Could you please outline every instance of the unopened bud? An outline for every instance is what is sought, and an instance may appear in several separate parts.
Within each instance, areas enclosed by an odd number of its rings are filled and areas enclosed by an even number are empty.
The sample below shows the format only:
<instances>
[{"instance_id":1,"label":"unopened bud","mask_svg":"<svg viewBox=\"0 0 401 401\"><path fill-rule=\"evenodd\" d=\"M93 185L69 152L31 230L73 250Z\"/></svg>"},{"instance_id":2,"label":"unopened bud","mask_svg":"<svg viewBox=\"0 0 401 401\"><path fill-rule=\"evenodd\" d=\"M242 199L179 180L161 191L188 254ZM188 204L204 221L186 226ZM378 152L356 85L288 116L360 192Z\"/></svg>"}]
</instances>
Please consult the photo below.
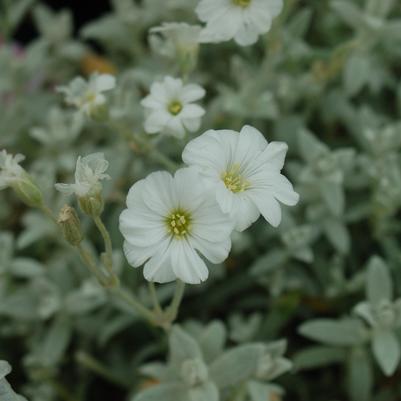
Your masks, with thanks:
<instances>
[{"instance_id":1,"label":"unopened bud","mask_svg":"<svg viewBox=\"0 0 401 401\"><path fill-rule=\"evenodd\" d=\"M78 199L81 210L86 214L92 217L98 217L103 211L104 206L104 202L102 198L101 192L98 193L94 195L88 195L84 197L79 197Z\"/></svg>"},{"instance_id":2,"label":"unopened bud","mask_svg":"<svg viewBox=\"0 0 401 401\"><path fill-rule=\"evenodd\" d=\"M11 185L18 197L25 203L29 206L34 207L39 207L43 205L43 197L42 193L35 183L34 183L32 179L28 174L24 174L20 179L14 181Z\"/></svg>"},{"instance_id":3,"label":"unopened bud","mask_svg":"<svg viewBox=\"0 0 401 401\"><path fill-rule=\"evenodd\" d=\"M60 211L58 219L58 223L62 231L65 238L71 245L76 246L80 244L83 239L83 234L82 234L80 221L75 209L67 205L65 205Z\"/></svg>"}]
</instances>

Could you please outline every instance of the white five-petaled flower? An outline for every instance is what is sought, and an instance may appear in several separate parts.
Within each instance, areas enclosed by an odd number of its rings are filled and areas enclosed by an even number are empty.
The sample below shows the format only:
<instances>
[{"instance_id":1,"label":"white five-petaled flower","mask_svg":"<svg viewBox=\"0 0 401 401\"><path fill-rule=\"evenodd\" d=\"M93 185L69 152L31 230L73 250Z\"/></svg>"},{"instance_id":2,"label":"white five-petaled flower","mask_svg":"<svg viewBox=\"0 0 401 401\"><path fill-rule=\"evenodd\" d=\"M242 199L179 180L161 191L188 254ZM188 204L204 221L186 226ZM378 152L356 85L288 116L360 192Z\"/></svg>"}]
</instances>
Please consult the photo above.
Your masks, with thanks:
<instances>
[{"instance_id":1,"label":"white five-petaled flower","mask_svg":"<svg viewBox=\"0 0 401 401\"><path fill-rule=\"evenodd\" d=\"M266 33L270 30L273 18L277 16L281 11L283 7L283 0L201 0L197 6L196 11L200 20L206 23L206 27L202 31L200 37L200 42L218 42L227 41L233 39L240 45L244 46L254 44L257 40L259 35Z\"/></svg>"},{"instance_id":2,"label":"white five-petaled flower","mask_svg":"<svg viewBox=\"0 0 401 401\"><path fill-rule=\"evenodd\" d=\"M205 113L204 109L198 105L192 103L204 97L205 91L202 87L196 84L190 84L184 85L181 79L177 79L167 76L162 83L158 82L153 83L150 90L150 94L142 100L141 104L145 107L147 116L145 123L145 131L150 134L162 132L166 134L180 138L185 136L186 130L192 132L200 128L201 118Z\"/></svg>"},{"instance_id":3,"label":"white five-petaled flower","mask_svg":"<svg viewBox=\"0 0 401 401\"><path fill-rule=\"evenodd\" d=\"M88 116L91 116L104 106L106 102L106 98L103 92L109 91L115 87L116 81L114 76L107 74L101 74L95 73L90 76L88 82L81 77L76 77L70 82L68 86L62 86L55 88L59 92L65 94L65 100L67 104L74 106Z\"/></svg>"},{"instance_id":4,"label":"white five-petaled flower","mask_svg":"<svg viewBox=\"0 0 401 401\"><path fill-rule=\"evenodd\" d=\"M23 180L26 175L25 170L18 164L26 158L21 154L12 155L7 153L5 149L0 152L0 190L5 188L20 180Z\"/></svg>"},{"instance_id":5,"label":"white five-petaled flower","mask_svg":"<svg viewBox=\"0 0 401 401\"><path fill-rule=\"evenodd\" d=\"M227 215L223 214L216 202L213 195L207 193L196 170L189 168L179 169L173 176L166 172L155 172L132 186L127 197L127 207L120 216L120 230L125 238L124 249L128 261L133 267L138 267L144 264L144 275L147 280L161 283L173 281L177 278L187 283L196 284L206 280L208 276L208 269L200 254L213 263L219 263L225 260L231 248L230 236L234 226Z\"/></svg>"},{"instance_id":6,"label":"white five-petaled flower","mask_svg":"<svg viewBox=\"0 0 401 401\"><path fill-rule=\"evenodd\" d=\"M109 175L104 174L108 167L108 162L104 157L103 153L96 153L83 157L79 156L77 160L75 174L75 184L67 184L59 183L55 185L56 189L65 194L70 195L74 193L80 198L95 195L101 191L101 186L100 181L104 179L110 179Z\"/></svg>"},{"instance_id":7,"label":"white five-petaled flower","mask_svg":"<svg viewBox=\"0 0 401 401\"><path fill-rule=\"evenodd\" d=\"M287 205L294 205L299 201L299 196L294 190L292 185L286 177L280 173L283 167L286 153L288 148L284 142L268 142L260 132L251 126L244 126L240 133L230 130L210 130L188 143L183 152L183 159L186 164L196 167L207 180L215 192L217 201L223 212L228 214L235 222L235 229L242 232L262 215L272 226L277 227L281 220L281 209L278 201Z\"/></svg>"}]
</instances>

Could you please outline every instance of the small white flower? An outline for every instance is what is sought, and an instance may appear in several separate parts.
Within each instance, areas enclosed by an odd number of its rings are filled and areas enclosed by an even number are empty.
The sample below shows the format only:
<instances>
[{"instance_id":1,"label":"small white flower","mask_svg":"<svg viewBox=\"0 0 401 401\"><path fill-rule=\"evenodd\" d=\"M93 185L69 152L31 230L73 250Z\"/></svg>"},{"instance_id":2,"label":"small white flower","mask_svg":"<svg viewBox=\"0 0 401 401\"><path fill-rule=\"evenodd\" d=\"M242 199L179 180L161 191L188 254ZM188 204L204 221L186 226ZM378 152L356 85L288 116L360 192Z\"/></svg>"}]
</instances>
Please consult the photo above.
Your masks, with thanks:
<instances>
[{"instance_id":1,"label":"small white flower","mask_svg":"<svg viewBox=\"0 0 401 401\"><path fill-rule=\"evenodd\" d=\"M230 235L234 226L227 216L222 213L213 196L207 193L196 170L189 168L179 169L173 176L166 172L155 172L132 186L127 197L127 209L123 211L120 217L120 230L125 238L124 249L128 262L135 268L145 264L144 275L147 280L161 283L173 281L178 278L187 283L196 284L207 279L208 275L208 269L200 254L213 263L220 263L226 259L231 247Z\"/></svg>"},{"instance_id":2,"label":"small white flower","mask_svg":"<svg viewBox=\"0 0 401 401\"><path fill-rule=\"evenodd\" d=\"M111 75L94 73L90 77L88 82L81 77L76 77L70 82L68 86L62 86L55 88L59 92L65 94L65 100L67 104L74 106L90 117L106 103L106 98L103 92L109 91L115 87L115 77Z\"/></svg>"},{"instance_id":3,"label":"small white flower","mask_svg":"<svg viewBox=\"0 0 401 401\"><path fill-rule=\"evenodd\" d=\"M156 82L152 84L150 94L142 100L141 104L145 107L147 116L145 123L145 131L150 134L154 134L160 132L179 138L184 137L186 130L192 132L198 130L201 122L201 118L205 113L204 109L198 105L192 103L204 97L205 91L202 87L196 84L190 84L184 85L181 79L177 79L167 76L162 83Z\"/></svg>"},{"instance_id":4,"label":"small white flower","mask_svg":"<svg viewBox=\"0 0 401 401\"><path fill-rule=\"evenodd\" d=\"M206 43L227 41L233 39L240 45L244 46L254 44L257 40L259 35L267 33L270 29L273 18L277 16L281 11L283 7L283 0L201 0L196 9L199 19L207 24L200 34L200 42Z\"/></svg>"},{"instance_id":5,"label":"small white flower","mask_svg":"<svg viewBox=\"0 0 401 401\"><path fill-rule=\"evenodd\" d=\"M24 180L26 176L26 171L18 164L26 158L22 154L18 154L14 156L6 152L6 150L2 150L0 153L0 190L10 186L18 181Z\"/></svg>"},{"instance_id":6,"label":"small white flower","mask_svg":"<svg viewBox=\"0 0 401 401\"><path fill-rule=\"evenodd\" d=\"M75 184L65 184L59 183L55 185L57 190L67 195L70 195L74 193L80 198L81 198L98 194L101 190L101 186L100 181L104 179L110 179L109 175L104 174L108 167L108 161L104 159L103 153L96 153L83 157L79 156L77 160L75 174Z\"/></svg>"},{"instance_id":7,"label":"small white flower","mask_svg":"<svg viewBox=\"0 0 401 401\"><path fill-rule=\"evenodd\" d=\"M254 128L249 126L244 126L240 133L230 130L210 130L188 143L183 152L183 161L191 166L195 166L209 182L215 192L217 201L224 213L228 213L236 224L236 230L243 231L259 218L260 214L273 226L277 227L281 220L281 209L278 201L287 205L295 205L299 199L299 195L294 191L291 183L280 172L283 167L286 153L288 148L284 142L274 142L268 143L262 134Z\"/></svg>"}]
</instances>

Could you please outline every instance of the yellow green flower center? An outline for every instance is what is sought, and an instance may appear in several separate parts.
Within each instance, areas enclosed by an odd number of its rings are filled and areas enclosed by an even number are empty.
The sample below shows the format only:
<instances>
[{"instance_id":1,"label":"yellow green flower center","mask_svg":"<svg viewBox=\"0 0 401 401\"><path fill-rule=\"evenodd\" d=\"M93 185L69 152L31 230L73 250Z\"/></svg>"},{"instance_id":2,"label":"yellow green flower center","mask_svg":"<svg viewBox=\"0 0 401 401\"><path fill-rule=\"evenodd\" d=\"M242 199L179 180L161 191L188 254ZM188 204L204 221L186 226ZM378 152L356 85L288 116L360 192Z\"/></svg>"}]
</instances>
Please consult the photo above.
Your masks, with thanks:
<instances>
[{"instance_id":1,"label":"yellow green flower center","mask_svg":"<svg viewBox=\"0 0 401 401\"><path fill-rule=\"evenodd\" d=\"M85 93L84 99L84 103L93 103L95 101L96 97L96 93L93 92L93 91L89 91Z\"/></svg>"},{"instance_id":2,"label":"yellow green flower center","mask_svg":"<svg viewBox=\"0 0 401 401\"><path fill-rule=\"evenodd\" d=\"M166 219L166 223L168 232L175 236L177 238L184 238L190 232L191 228L191 214L181 209L177 209L172 212Z\"/></svg>"},{"instance_id":3,"label":"yellow green flower center","mask_svg":"<svg viewBox=\"0 0 401 401\"><path fill-rule=\"evenodd\" d=\"M245 8L249 6L252 0L232 0L235 5L238 6Z\"/></svg>"},{"instance_id":4,"label":"yellow green flower center","mask_svg":"<svg viewBox=\"0 0 401 401\"><path fill-rule=\"evenodd\" d=\"M226 171L222 173L221 177L225 185L231 192L236 193L243 192L249 188L250 184L240 173L240 164L234 164Z\"/></svg>"},{"instance_id":5,"label":"yellow green flower center","mask_svg":"<svg viewBox=\"0 0 401 401\"><path fill-rule=\"evenodd\" d=\"M179 101L173 101L169 104L168 109L168 110L171 114L175 115L178 115L181 111L183 107L182 103Z\"/></svg>"}]
</instances>

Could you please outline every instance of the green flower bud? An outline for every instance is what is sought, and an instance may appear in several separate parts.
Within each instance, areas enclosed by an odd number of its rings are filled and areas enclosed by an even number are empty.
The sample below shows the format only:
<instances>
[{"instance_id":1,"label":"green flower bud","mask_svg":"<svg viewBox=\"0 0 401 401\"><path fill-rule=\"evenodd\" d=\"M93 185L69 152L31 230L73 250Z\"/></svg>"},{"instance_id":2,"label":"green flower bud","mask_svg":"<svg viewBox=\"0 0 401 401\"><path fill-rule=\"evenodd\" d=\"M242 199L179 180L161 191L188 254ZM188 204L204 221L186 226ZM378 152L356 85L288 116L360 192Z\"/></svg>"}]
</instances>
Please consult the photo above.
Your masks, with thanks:
<instances>
[{"instance_id":1,"label":"green flower bud","mask_svg":"<svg viewBox=\"0 0 401 401\"><path fill-rule=\"evenodd\" d=\"M41 191L33 181L31 177L28 174L24 173L21 179L15 180L11 185L18 197L25 203L29 206L34 207L41 207L43 204L43 196Z\"/></svg>"},{"instance_id":2,"label":"green flower bud","mask_svg":"<svg viewBox=\"0 0 401 401\"><path fill-rule=\"evenodd\" d=\"M101 192L92 195L88 195L84 197L79 197L78 200L81 210L86 214L92 217L95 217L100 216L103 211L104 207L104 202L102 198Z\"/></svg>"},{"instance_id":3,"label":"green flower bud","mask_svg":"<svg viewBox=\"0 0 401 401\"><path fill-rule=\"evenodd\" d=\"M58 219L58 223L66 240L73 246L78 246L83 239L83 234L82 234L80 221L75 209L67 205L65 205L60 211Z\"/></svg>"}]
</instances>

